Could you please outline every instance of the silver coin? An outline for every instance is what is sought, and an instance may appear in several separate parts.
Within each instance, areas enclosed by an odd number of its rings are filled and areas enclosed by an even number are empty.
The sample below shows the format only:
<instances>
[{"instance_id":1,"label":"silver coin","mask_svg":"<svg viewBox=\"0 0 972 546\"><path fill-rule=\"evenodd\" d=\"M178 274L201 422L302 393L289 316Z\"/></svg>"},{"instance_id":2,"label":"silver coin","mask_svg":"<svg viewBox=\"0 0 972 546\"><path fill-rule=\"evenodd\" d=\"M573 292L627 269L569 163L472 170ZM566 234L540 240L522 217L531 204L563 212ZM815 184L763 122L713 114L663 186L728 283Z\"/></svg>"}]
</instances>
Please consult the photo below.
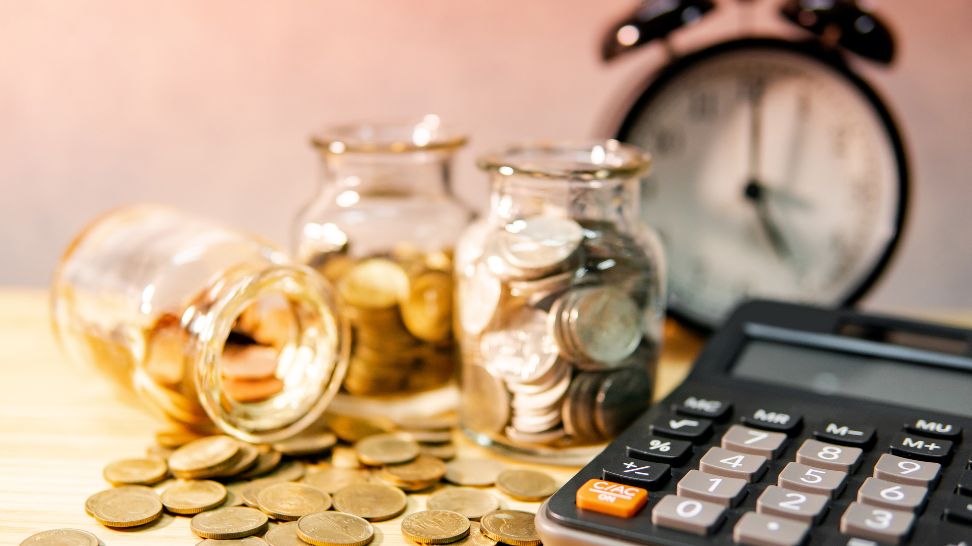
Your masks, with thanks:
<instances>
[{"instance_id":1,"label":"silver coin","mask_svg":"<svg viewBox=\"0 0 972 546\"><path fill-rule=\"evenodd\" d=\"M643 335L641 310L625 292L616 288L604 286L576 289L570 309L563 312L569 314L567 338L571 347L579 353L579 360L587 360L600 363L610 367L621 363L635 351Z\"/></svg>"},{"instance_id":2,"label":"silver coin","mask_svg":"<svg viewBox=\"0 0 972 546\"><path fill-rule=\"evenodd\" d=\"M462 370L463 376L462 380L463 402L461 409L461 418L464 426L478 432L497 433L502 431L510 419L510 397L502 380L492 374L484 366L474 365L465 365Z\"/></svg>"},{"instance_id":3,"label":"silver coin","mask_svg":"<svg viewBox=\"0 0 972 546\"><path fill-rule=\"evenodd\" d=\"M599 385L596 396L597 403L594 415L594 421L601 435L606 438L612 438L621 432L642 413L647 409L651 402L652 394L652 385L647 370L642 367L631 367L621 369L607 375Z\"/></svg>"},{"instance_id":4,"label":"silver coin","mask_svg":"<svg viewBox=\"0 0 972 546\"><path fill-rule=\"evenodd\" d=\"M575 281L578 271L573 270L563 272L533 280L509 280L508 285L511 296L521 298L527 298L527 303L533 307L552 295L560 294L569 288Z\"/></svg>"},{"instance_id":5,"label":"silver coin","mask_svg":"<svg viewBox=\"0 0 972 546\"><path fill-rule=\"evenodd\" d=\"M529 382L546 373L556 362L560 350L548 330L546 313L535 309L521 308L516 310L501 330L487 332L480 338L480 350L490 371L510 381Z\"/></svg>"},{"instance_id":6,"label":"silver coin","mask_svg":"<svg viewBox=\"0 0 972 546\"><path fill-rule=\"evenodd\" d=\"M571 219L545 215L513 220L497 236L497 255L512 266L521 270L535 272L549 271L561 264L577 251L584 237L584 232L580 225Z\"/></svg>"},{"instance_id":7,"label":"silver coin","mask_svg":"<svg viewBox=\"0 0 972 546\"><path fill-rule=\"evenodd\" d=\"M569 374L564 374L560 381L545 390L535 393L530 393L514 392L513 396L512 405L515 411L534 408L535 409L542 408L546 409L553 408L559 408L567 392L570 385L571 379Z\"/></svg>"},{"instance_id":8,"label":"silver coin","mask_svg":"<svg viewBox=\"0 0 972 546\"><path fill-rule=\"evenodd\" d=\"M505 431L506 436L511 440L519 444L534 445L549 445L557 442L566 436L564 429L560 427L551 430L538 433L525 433L511 427L507 427Z\"/></svg>"},{"instance_id":9,"label":"silver coin","mask_svg":"<svg viewBox=\"0 0 972 546\"><path fill-rule=\"evenodd\" d=\"M562 417L566 433L573 438L574 442L580 444L593 443L600 440L600 434L595 425L593 413L595 409L595 401L602 374L598 373L580 373L575 376L567 395L562 411Z\"/></svg>"},{"instance_id":10,"label":"silver coin","mask_svg":"<svg viewBox=\"0 0 972 546\"><path fill-rule=\"evenodd\" d=\"M555 387L567 377L568 381L572 370L572 364L562 358L557 358L550 370L529 382L511 381L507 381L507 387L509 391L515 395L520 394L528 395L541 393Z\"/></svg>"},{"instance_id":11,"label":"silver coin","mask_svg":"<svg viewBox=\"0 0 972 546\"><path fill-rule=\"evenodd\" d=\"M467 267L471 269L467 277L460 271L459 288L459 312L460 324L465 332L474 335L481 333L492 321L500 302L502 286L500 282L489 270L484 262L478 262Z\"/></svg>"}]
</instances>

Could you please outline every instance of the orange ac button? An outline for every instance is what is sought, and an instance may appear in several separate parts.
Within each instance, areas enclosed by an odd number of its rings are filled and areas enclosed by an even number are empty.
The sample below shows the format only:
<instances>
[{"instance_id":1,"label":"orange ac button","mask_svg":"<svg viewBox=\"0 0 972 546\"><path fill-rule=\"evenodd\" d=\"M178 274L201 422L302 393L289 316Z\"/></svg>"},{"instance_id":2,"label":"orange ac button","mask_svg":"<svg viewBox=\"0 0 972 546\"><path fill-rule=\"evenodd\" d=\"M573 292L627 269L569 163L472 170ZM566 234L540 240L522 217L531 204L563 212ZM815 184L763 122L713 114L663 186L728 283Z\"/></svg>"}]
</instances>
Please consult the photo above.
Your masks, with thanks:
<instances>
[{"instance_id":1,"label":"orange ac button","mask_svg":"<svg viewBox=\"0 0 972 546\"><path fill-rule=\"evenodd\" d=\"M593 511L623 518L633 517L648 501L648 491L644 489L599 479L591 479L578 489L576 495L576 506L581 509Z\"/></svg>"}]
</instances>

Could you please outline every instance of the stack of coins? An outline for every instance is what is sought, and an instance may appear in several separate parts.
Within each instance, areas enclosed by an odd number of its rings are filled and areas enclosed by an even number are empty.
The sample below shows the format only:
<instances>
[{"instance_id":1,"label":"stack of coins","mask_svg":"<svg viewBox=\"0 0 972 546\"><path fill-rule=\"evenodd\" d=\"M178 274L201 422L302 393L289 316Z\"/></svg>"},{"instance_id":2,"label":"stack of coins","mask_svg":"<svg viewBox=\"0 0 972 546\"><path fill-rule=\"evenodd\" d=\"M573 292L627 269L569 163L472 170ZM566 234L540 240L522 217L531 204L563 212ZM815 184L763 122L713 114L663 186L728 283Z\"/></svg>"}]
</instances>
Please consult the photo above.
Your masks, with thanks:
<instances>
[{"instance_id":1,"label":"stack of coins","mask_svg":"<svg viewBox=\"0 0 972 546\"><path fill-rule=\"evenodd\" d=\"M656 362L660 335L653 323L661 323L654 311L660 304L658 264L653 263L637 241L608 222L588 221L545 215L519 219L495 231L484 231L479 242L480 252L459 265L459 336L463 361L463 422L475 432L518 445L566 446L596 444L616 435L650 404L652 387L650 372Z\"/></svg>"},{"instance_id":2,"label":"stack of coins","mask_svg":"<svg viewBox=\"0 0 972 546\"><path fill-rule=\"evenodd\" d=\"M335 283L342 310L352 326L352 353L343 389L352 395L377 395L418 392L442 386L451 379L454 368L452 328L452 258L448 252L423 253L407 248L398 248L388 256L353 260L340 253L314 260L315 267Z\"/></svg>"}]
</instances>

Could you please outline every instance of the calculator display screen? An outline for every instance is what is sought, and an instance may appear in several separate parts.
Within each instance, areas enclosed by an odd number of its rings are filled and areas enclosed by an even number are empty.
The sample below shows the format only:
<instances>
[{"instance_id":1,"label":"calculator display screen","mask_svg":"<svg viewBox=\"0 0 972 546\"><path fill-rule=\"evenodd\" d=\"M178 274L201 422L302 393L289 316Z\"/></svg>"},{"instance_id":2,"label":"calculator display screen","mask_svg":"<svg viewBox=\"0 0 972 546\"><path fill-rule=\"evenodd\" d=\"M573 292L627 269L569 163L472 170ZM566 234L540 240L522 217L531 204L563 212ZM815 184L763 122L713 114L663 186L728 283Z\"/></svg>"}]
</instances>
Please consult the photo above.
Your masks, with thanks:
<instances>
[{"instance_id":1,"label":"calculator display screen","mask_svg":"<svg viewBox=\"0 0 972 546\"><path fill-rule=\"evenodd\" d=\"M820 349L752 338L743 348L730 372L733 376L807 390L823 394L833 394L922 409L972 416L972 373L968 372L865 355Z\"/></svg>"}]
</instances>

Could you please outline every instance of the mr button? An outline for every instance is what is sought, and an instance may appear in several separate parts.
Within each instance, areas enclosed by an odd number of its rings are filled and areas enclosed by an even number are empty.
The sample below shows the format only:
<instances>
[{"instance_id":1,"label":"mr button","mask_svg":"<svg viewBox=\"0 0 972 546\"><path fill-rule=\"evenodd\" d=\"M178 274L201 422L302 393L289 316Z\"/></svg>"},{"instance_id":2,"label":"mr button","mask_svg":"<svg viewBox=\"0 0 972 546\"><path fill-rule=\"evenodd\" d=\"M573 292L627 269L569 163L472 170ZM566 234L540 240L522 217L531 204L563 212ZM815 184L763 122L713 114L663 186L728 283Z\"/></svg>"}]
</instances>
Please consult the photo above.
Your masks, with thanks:
<instances>
[{"instance_id":1,"label":"mr button","mask_svg":"<svg viewBox=\"0 0 972 546\"><path fill-rule=\"evenodd\" d=\"M772 431L785 433L789 436L793 436L798 433L802 423L802 416L759 408L755 412L748 416L743 417L743 423L754 427Z\"/></svg>"},{"instance_id":2,"label":"mr button","mask_svg":"<svg viewBox=\"0 0 972 546\"><path fill-rule=\"evenodd\" d=\"M590 479L577 490L576 497L576 506L583 510L588 510L622 518L630 518L637 514L647 502L649 492L640 488L599 479Z\"/></svg>"}]
</instances>

